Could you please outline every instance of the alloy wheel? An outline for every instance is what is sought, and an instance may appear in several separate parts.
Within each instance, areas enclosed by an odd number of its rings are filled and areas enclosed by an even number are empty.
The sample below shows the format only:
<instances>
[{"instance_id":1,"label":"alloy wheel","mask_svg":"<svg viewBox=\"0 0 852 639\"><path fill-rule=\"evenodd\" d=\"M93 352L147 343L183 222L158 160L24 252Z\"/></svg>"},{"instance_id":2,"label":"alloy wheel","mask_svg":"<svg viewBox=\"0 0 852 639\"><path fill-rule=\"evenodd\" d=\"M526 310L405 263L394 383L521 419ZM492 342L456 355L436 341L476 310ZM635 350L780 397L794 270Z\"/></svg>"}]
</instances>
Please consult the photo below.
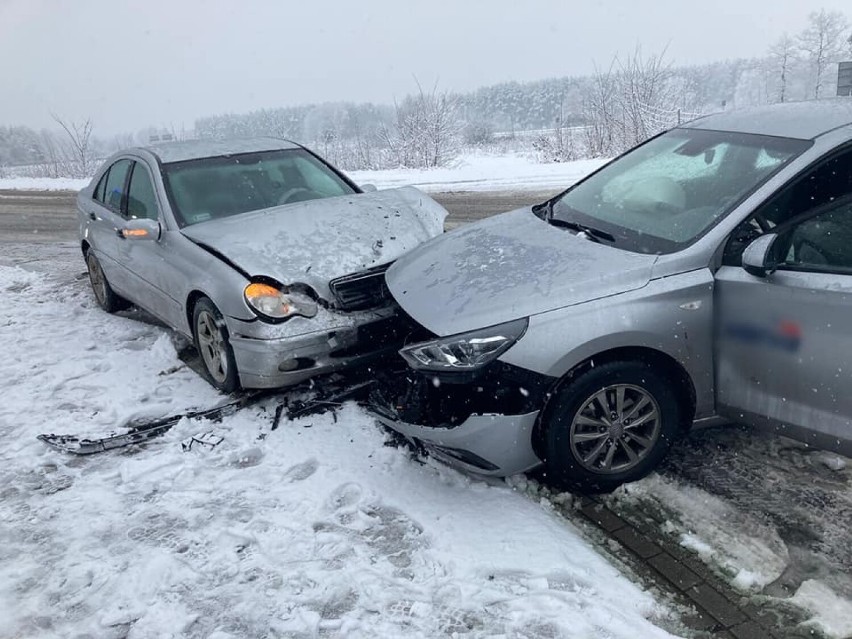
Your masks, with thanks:
<instances>
[{"instance_id":1,"label":"alloy wheel","mask_svg":"<svg viewBox=\"0 0 852 639\"><path fill-rule=\"evenodd\" d=\"M228 361L226 353L226 344L221 330L217 325L216 319L210 312L203 310L198 314L196 330L198 345L203 360L208 371L215 381L219 383L224 383L228 374Z\"/></svg>"},{"instance_id":2,"label":"alloy wheel","mask_svg":"<svg viewBox=\"0 0 852 639\"><path fill-rule=\"evenodd\" d=\"M660 409L654 397L641 387L627 384L618 384L606 387L596 392L584 401L572 420L569 436L571 450L578 463L588 470L596 473L607 474L624 472L636 466L652 451L660 436L661 428Z\"/></svg>"}]
</instances>

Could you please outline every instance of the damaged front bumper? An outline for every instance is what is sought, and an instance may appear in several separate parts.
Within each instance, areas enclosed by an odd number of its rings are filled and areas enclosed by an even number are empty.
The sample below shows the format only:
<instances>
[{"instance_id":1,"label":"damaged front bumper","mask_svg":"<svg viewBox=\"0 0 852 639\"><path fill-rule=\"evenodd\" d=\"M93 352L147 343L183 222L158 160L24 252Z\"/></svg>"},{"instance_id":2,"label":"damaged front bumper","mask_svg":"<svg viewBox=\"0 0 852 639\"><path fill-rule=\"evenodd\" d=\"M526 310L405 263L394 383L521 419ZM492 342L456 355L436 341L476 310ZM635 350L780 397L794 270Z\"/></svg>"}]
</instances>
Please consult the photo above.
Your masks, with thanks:
<instances>
[{"instance_id":1,"label":"damaged front bumper","mask_svg":"<svg viewBox=\"0 0 852 639\"><path fill-rule=\"evenodd\" d=\"M250 324L242 322L230 327L230 340L239 373L241 385L245 388L274 388L292 386L313 377L366 363L375 358L398 348L411 330L406 318L394 307L355 313L337 314L323 309L315 319L294 318L295 321L276 326L257 322Z\"/></svg>"},{"instance_id":2,"label":"damaged front bumper","mask_svg":"<svg viewBox=\"0 0 852 639\"><path fill-rule=\"evenodd\" d=\"M409 370L388 374L382 377L369 402L370 410L380 422L419 445L444 462L482 475L507 476L531 470L542 463L533 448L534 430L548 390L555 380L497 361L471 383L455 384Z\"/></svg>"}]
</instances>

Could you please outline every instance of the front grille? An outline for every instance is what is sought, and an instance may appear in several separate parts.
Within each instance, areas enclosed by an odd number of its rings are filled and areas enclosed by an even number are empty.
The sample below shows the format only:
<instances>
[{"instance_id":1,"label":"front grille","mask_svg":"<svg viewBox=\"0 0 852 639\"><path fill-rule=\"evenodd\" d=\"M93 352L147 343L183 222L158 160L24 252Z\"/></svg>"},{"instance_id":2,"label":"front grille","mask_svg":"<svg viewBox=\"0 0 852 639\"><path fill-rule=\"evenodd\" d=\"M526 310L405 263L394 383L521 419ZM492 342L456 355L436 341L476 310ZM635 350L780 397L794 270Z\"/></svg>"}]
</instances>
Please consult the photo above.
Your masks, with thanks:
<instances>
[{"instance_id":1,"label":"front grille","mask_svg":"<svg viewBox=\"0 0 852 639\"><path fill-rule=\"evenodd\" d=\"M375 268L344 276L331 281L329 287L335 299L335 306L341 310L352 311L373 308L384 305L386 301L390 299L390 294L385 283L385 272L391 265L387 264Z\"/></svg>"}]
</instances>

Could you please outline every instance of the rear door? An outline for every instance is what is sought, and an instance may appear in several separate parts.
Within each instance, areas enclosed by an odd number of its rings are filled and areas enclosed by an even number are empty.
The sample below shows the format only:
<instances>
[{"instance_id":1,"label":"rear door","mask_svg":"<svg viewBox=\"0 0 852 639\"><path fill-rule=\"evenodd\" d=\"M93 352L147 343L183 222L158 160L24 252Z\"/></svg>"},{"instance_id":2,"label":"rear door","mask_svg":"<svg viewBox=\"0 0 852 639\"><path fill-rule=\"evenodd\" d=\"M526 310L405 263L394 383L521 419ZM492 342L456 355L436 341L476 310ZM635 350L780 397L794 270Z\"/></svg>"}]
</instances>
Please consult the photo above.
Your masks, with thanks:
<instances>
[{"instance_id":1,"label":"rear door","mask_svg":"<svg viewBox=\"0 0 852 639\"><path fill-rule=\"evenodd\" d=\"M718 412L731 419L774 428L819 446L849 452L852 448L852 359L852 155L847 150L814 167L783 190L734 233L729 248L735 249L716 274L717 349L716 372ZM771 230L780 236L773 247L780 266L765 278L749 275L738 263L749 227L753 233Z\"/></svg>"}]
</instances>

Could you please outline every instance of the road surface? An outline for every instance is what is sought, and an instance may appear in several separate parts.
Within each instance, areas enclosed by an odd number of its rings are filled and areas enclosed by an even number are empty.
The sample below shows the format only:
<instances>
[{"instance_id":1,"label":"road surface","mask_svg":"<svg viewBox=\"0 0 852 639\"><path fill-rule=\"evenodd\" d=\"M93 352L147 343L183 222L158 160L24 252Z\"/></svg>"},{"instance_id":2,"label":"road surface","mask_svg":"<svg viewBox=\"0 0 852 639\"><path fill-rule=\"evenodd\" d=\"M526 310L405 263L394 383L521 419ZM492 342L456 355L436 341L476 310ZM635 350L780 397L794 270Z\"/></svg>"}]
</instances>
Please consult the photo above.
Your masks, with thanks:
<instances>
[{"instance_id":1,"label":"road surface","mask_svg":"<svg viewBox=\"0 0 852 639\"><path fill-rule=\"evenodd\" d=\"M75 194L67 191L44 192L40 191L0 191L0 242L53 242L76 241ZM511 192L457 192L432 194L434 198L447 208L450 214L447 223L448 228L488 216L542 201L553 195L556 191L533 192L515 191Z\"/></svg>"}]
</instances>

